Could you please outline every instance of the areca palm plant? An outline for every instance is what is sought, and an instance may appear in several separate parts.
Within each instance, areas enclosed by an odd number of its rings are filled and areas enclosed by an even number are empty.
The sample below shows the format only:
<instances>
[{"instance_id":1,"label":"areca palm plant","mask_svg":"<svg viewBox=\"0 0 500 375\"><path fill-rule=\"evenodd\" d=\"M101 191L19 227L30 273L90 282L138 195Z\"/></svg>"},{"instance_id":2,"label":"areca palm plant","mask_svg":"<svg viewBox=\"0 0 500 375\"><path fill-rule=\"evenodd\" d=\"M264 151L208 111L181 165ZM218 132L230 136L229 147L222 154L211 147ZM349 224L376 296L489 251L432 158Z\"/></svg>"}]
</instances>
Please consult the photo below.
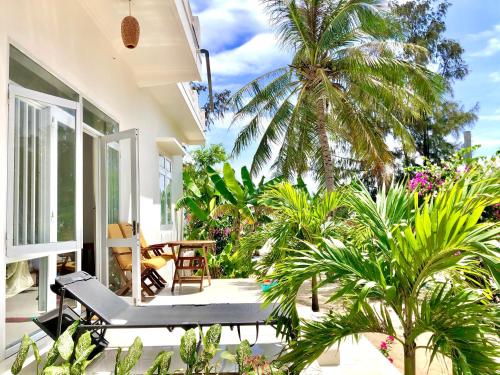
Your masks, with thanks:
<instances>
[{"instance_id":1,"label":"areca palm plant","mask_svg":"<svg viewBox=\"0 0 500 375\"><path fill-rule=\"evenodd\" d=\"M385 140L388 133L401 141L405 148L411 148L412 142L406 124L428 112L441 91L441 80L437 75L411 61L403 59L402 53L426 53L422 48L398 41L398 33L384 10L384 0L262 0L269 13L284 48L293 55L289 65L262 75L241 88L232 98L235 114L233 123L246 121L233 147L233 154L237 155L253 141L260 138L251 167L252 174L257 174L273 158L272 145L279 144L279 151L272 165L278 174L288 177L306 172L312 168L325 183L330 192L334 187L334 156L348 161L339 149L331 150L332 144L348 149L364 166L380 173L392 157Z\"/></svg>"},{"instance_id":2,"label":"areca palm plant","mask_svg":"<svg viewBox=\"0 0 500 375\"><path fill-rule=\"evenodd\" d=\"M260 200L261 204L269 209L270 222L261 226L254 232L242 238L238 255L246 261L256 249L268 244L270 252L262 258L259 264L260 272L264 274L274 265L281 262L289 253L290 249L297 249L303 246L303 241L314 244L319 242L322 238L333 234L335 226L333 213L339 206L341 195L337 192L328 192L311 196L304 185L294 186L287 181L268 188L263 194ZM316 292L316 275L311 275L313 288L312 307L313 311L319 311L318 296Z\"/></svg>"},{"instance_id":3,"label":"areca palm plant","mask_svg":"<svg viewBox=\"0 0 500 375\"><path fill-rule=\"evenodd\" d=\"M354 223L360 227L352 239L325 239L319 246L311 245L295 253L277 267L275 277L280 283L268 293L268 301L280 300L281 305L275 313L282 316L296 315L295 298L302 283L313 275L323 272L328 283L337 283L338 287L330 300L345 302L343 311L332 311L317 321L302 321L297 340L291 341L289 352L280 359L290 363L293 370L299 370L317 358L326 348L348 336L369 332L376 332L394 336L404 347L404 375L416 375L415 358L417 350L430 350L432 360L439 354L450 357L454 374L498 374L500 367L498 360L500 353L498 307L487 302L485 290L472 289L466 279L472 275L477 279L489 278L498 289L500 273L499 244L500 226L498 222L478 222L484 208L500 201L500 174L498 170L489 176L479 176L474 172L468 173L452 185L419 203L418 193L408 193L403 186L393 186L386 192L380 192L375 202L365 188L359 186L346 198L346 204L355 212ZM421 346L417 346L417 338L424 333L430 333L430 339ZM480 261L486 267L478 267Z\"/></svg>"}]
</instances>

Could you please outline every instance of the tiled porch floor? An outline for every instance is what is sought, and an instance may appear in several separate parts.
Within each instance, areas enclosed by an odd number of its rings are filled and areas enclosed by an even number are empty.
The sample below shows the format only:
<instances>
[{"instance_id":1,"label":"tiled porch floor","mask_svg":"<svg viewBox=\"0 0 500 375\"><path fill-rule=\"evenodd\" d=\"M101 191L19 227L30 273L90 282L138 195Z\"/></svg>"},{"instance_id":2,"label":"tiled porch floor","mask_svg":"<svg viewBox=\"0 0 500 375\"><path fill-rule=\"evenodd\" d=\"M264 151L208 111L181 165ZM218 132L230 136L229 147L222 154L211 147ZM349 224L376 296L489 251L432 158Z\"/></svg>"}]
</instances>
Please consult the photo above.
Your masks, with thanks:
<instances>
[{"instance_id":1,"label":"tiled porch floor","mask_svg":"<svg viewBox=\"0 0 500 375\"><path fill-rule=\"evenodd\" d=\"M145 349L140 361L133 374L142 374L152 362L157 353L163 350L170 350L176 353L172 365L172 369L178 369L183 367L178 354L178 346L184 330L176 329L172 332L162 329L131 329L129 330L109 330L107 335L110 345L103 355L93 366L88 369L88 374L112 374L117 346L127 347L131 344L136 336L140 336L144 344ZM205 281L205 288L200 293L198 285L184 285L180 288L176 286L175 292L171 294L169 286L153 298L148 299L145 304L163 305L174 304L236 303L260 301L261 293L259 284L250 279L218 279L212 281L212 285L208 287ZM348 341L340 345L340 364L336 366L312 366L308 372L312 374L351 375L395 375L399 374L398 370L388 362L368 340L363 337L358 343ZM261 327L258 342L253 351L257 354L264 354L269 358L275 356L281 350L281 344L272 327ZM233 352L239 340L236 330L232 331L228 328L223 328L221 343L223 349ZM242 327L242 337L247 339L252 343L255 339L255 327ZM0 363L0 374L9 374L9 366L13 359ZM234 371L234 365L224 362L221 371ZM305 307L300 307L301 315L310 316L310 310ZM26 369L23 373L30 374L30 370ZM50 340L45 339L47 346Z\"/></svg>"}]
</instances>

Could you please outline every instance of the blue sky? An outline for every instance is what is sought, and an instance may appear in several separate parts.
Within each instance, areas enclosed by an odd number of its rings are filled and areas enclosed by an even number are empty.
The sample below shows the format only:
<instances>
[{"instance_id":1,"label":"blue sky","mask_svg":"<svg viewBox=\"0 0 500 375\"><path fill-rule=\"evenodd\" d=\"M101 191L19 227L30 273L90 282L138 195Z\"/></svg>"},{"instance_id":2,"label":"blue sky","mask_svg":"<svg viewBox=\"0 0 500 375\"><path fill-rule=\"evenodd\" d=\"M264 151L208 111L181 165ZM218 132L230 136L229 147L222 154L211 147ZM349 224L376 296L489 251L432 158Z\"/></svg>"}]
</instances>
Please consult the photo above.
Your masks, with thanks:
<instances>
[{"instance_id":1,"label":"blue sky","mask_svg":"<svg viewBox=\"0 0 500 375\"><path fill-rule=\"evenodd\" d=\"M210 50L214 85L216 90L227 88L233 91L257 76L279 66L286 65L289 59L286 52L278 46L267 19L258 0L190 0L194 13L200 17L202 33L202 47ZM451 0L452 5L449 10L447 18L447 36L459 41L465 50L465 59L469 65L470 73L465 80L456 82L454 86L455 98L467 108L479 103L479 119L472 129L473 144L481 144L480 154L490 155L500 148L500 0ZM222 143L229 152L232 148L238 129L237 125L229 128L231 117L230 113L228 118L217 124L207 135L207 143ZM233 161L235 168L250 164L255 146L250 148Z\"/></svg>"}]
</instances>

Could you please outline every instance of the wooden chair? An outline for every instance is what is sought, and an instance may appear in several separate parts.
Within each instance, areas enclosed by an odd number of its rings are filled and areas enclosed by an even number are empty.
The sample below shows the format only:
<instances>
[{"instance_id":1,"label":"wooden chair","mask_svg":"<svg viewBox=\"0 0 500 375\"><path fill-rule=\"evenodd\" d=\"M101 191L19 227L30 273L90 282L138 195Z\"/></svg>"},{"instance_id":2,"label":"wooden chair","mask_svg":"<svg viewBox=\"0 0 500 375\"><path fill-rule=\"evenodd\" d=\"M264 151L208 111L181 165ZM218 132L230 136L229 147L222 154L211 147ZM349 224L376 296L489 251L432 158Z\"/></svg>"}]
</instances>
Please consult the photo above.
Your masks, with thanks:
<instances>
[{"instance_id":1,"label":"wooden chair","mask_svg":"<svg viewBox=\"0 0 500 375\"><path fill-rule=\"evenodd\" d=\"M57 271L58 275L62 275L72 273L76 271L76 263L71 254L62 254L57 256Z\"/></svg>"},{"instance_id":2,"label":"wooden chair","mask_svg":"<svg viewBox=\"0 0 500 375\"><path fill-rule=\"evenodd\" d=\"M151 287L156 287L156 292L159 292L165 285L164 281L159 275L157 271L166 265L167 261L163 257L155 256L148 258L141 256L141 284L143 292L150 296L156 295L155 294ZM132 272L132 250L128 247L113 247L112 250L113 255L117 262L123 286L117 291L117 294L122 295L128 292L132 286L132 282L125 272ZM122 232L121 227L117 224L108 224L108 234L109 238L120 239L127 238L126 234Z\"/></svg>"},{"instance_id":3,"label":"wooden chair","mask_svg":"<svg viewBox=\"0 0 500 375\"><path fill-rule=\"evenodd\" d=\"M143 234L142 230L140 230L139 234L141 250L145 256L159 256L163 257L166 261L173 260L175 261L176 255L172 249L172 253L165 253L165 247L168 247L169 242L164 243L152 244L148 244ZM118 223L124 235L130 237L132 234L132 228L131 224L127 223Z\"/></svg>"},{"instance_id":4,"label":"wooden chair","mask_svg":"<svg viewBox=\"0 0 500 375\"><path fill-rule=\"evenodd\" d=\"M142 255L146 258L162 257L167 262L172 259L175 261L175 254L171 254L165 253L163 249L166 245L162 243L158 244L150 245L147 243L145 237L140 229L139 236ZM125 238L130 238L132 235L132 225L129 223L119 223L120 228ZM159 273L155 270L153 270L154 276L164 284L168 284Z\"/></svg>"}]
</instances>

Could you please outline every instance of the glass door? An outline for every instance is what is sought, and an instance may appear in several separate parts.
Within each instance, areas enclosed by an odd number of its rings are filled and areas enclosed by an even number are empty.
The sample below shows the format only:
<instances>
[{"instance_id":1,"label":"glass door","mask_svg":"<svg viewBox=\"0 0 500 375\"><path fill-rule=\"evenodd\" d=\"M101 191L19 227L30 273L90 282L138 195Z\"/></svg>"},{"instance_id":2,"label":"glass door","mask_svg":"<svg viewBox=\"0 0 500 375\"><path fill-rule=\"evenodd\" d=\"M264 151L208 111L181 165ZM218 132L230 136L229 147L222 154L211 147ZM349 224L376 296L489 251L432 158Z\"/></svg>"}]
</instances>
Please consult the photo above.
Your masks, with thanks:
<instances>
[{"instance_id":1,"label":"glass door","mask_svg":"<svg viewBox=\"0 0 500 375\"><path fill-rule=\"evenodd\" d=\"M120 295L131 295L135 304L141 301L141 278L139 234L139 196L138 173L138 128L101 137L100 163L101 175L100 193L101 197L101 260L98 272L103 283Z\"/></svg>"},{"instance_id":2,"label":"glass door","mask_svg":"<svg viewBox=\"0 0 500 375\"><path fill-rule=\"evenodd\" d=\"M7 242L6 288L0 294L6 301L6 318L5 323L7 354L17 351L17 344L24 333L37 337L41 335L31 318L56 307L56 295L48 289L60 271L71 272L78 269L80 218L81 208L79 204L81 182L78 168L81 126L78 120L80 111L80 103L28 89L11 82L9 87L8 177L7 222Z\"/></svg>"}]
</instances>

